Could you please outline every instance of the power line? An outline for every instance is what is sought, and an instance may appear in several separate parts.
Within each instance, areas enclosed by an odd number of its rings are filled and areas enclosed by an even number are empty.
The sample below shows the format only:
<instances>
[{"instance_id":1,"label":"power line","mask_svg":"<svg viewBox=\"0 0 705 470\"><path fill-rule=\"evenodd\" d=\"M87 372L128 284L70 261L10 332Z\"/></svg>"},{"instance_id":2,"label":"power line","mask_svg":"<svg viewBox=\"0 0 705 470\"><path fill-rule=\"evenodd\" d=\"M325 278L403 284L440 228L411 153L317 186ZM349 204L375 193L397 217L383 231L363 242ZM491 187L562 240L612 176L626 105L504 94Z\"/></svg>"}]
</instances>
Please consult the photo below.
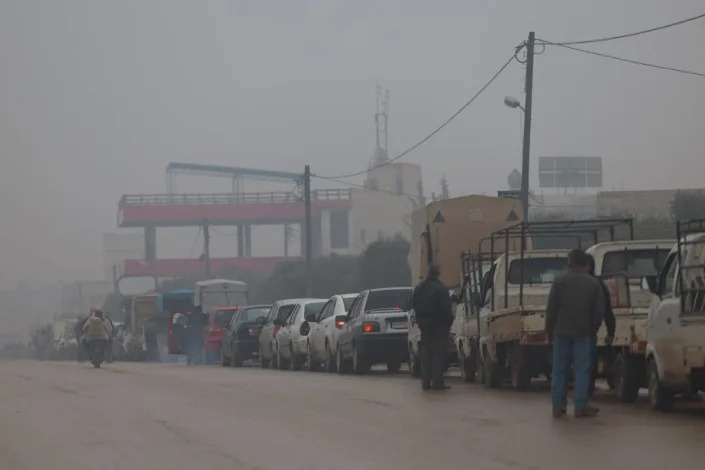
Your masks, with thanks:
<instances>
[{"instance_id":1,"label":"power line","mask_svg":"<svg viewBox=\"0 0 705 470\"><path fill-rule=\"evenodd\" d=\"M664 25L635 32L608 37L594 39L575 41L567 41L556 43L554 45L577 45L604 42L638 36L666 29L704 18L705 18L705 13L699 15Z\"/></svg>"},{"instance_id":2,"label":"power line","mask_svg":"<svg viewBox=\"0 0 705 470\"><path fill-rule=\"evenodd\" d=\"M188 258L190 259L193 255L193 253L196 247L197 242L198 242L201 231L202 228L199 226L198 230L192 244L191 249L190 249Z\"/></svg>"},{"instance_id":3,"label":"power line","mask_svg":"<svg viewBox=\"0 0 705 470\"><path fill-rule=\"evenodd\" d=\"M330 176L317 176L320 178L331 179L348 178L361 175L366 174L376 169L390 164L400 159L415 150L433 137L449 124L474 102L499 76L510 64L514 60L519 49L512 55L482 88L459 109L445 121L428 135L400 154L391 159L367 169L353 173Z\"/></svg>"},{"instance_id":4,"label":"power line","mask_svg":"<svg viewBox=\"0 0 705 470\"><path fill-rule=\"evenodd\" d=\"M587 54L618 61L646 67L669 71L696 76L705 77L705 73L697 72L689 70L649 63L634 60L588 50L544 40L539 40L547 45L552 45Z\"/></svg>"}]
</instances>

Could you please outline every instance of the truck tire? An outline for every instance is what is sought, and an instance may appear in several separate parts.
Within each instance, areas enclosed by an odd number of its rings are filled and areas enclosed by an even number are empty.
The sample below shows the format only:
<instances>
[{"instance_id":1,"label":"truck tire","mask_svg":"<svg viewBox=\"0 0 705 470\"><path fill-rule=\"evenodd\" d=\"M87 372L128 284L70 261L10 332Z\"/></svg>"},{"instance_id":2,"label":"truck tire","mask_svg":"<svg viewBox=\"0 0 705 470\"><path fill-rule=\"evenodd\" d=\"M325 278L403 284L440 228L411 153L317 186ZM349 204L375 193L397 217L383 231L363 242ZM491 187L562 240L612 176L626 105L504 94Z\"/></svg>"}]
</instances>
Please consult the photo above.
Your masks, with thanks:
<instances>
[{"instance_id":1,"label":"truck tire","mask_svg":"<svg viewBox=\"0 0 705 470\"><path fill-rule=\"evenodd\" d=\"M672 411L675 399L675 393L664 386L660 379L655 361L651 360L648 364L648 388L650 405L652 409L667 412Z\"/></svg>"},{"instance_id":2,"label":"truck tire","mask_svg":"<svg viewBox=\"0 0 705 470\"><path fill-rule=\"evenodd\" d=\"M627 352L621 352L615 357L614 364L614 375L615 387L618 399L624 403L633 403L638 397L639 387L637 369L638 365L634 358Z\"/></svg>"},{"instance_id":3,"label":"truck tire","mask_svg":"<svg viewBox=\"0 0 705 470\"><path fill-rule=\"evenodd\" d=\"M471 383L475 382L476 378L476 359L472 356L477 355L471 353L471 357L467 358L465 357L464 348L462 344L458 347L458 361L463 381L467 383Z\"/></svg>"},{"instance_id":4,"label":"truck tire","mask_svg":"<svg viewBox=\"0 0 705 470\"><path fill-rule=\"evenodd\" d=\"M530 386L532 376L529 368L530 362L528 357L529 351L517 344L512 348L512 352L510 356L510 370L513 389L524 392L528 390Z\"/></svg>"},{"instance_id":5,"label":"truck tire","mask_svg":"<svg viewBox=\"0 0 705 470\"><path fill-rule=\"evenodd\" d=\"M487 388L492 388L497 389L502 387L503 383L503 372L496 361L492 360L488 355L484 362L484 371L485 379L484 383Z\"/></svg>"},{"instance_id":6,"label":"truck tire","mask_svg":"<svg viewBox=\"0 0 705 470\"><path fill-rule=\"evenodd\" d=\"M414 353L412 343L409 343L408 350L409 348L409 367L412 377L417 378L421 376L421 366L420 361L418 355Z\"/></svg>"}]
</instances>

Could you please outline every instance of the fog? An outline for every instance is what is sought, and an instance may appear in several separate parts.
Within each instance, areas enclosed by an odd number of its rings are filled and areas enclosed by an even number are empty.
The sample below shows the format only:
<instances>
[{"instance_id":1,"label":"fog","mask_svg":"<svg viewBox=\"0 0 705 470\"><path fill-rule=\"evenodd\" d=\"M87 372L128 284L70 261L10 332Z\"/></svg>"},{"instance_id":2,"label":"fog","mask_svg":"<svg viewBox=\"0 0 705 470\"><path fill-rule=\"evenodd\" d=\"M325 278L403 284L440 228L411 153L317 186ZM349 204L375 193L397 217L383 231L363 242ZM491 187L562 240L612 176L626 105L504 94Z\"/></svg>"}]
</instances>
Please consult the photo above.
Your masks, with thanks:
<instances>
[{"instance_id":1,"label":"fog","mask_svg":"<svg viewBox=\"0 0 705 470\"><path fill-rule=\"evenodd\" d=\"M121 194L165 192L165 165L178 161L300 171L309 163L316 174L333 174L364 169L374 149L375 84L391 88L390 155L400 152L437 126L483 85L533 29L541 39L556 41L590 38L642 29L702 13L703 0L637 0L470 2L463 0L211 0L204 2L181 0L3 0L0 4L0 153L4 167L0 174L0 288L13 288L21 282L41 283L101 277L101 233L116 229L117 205ZM605 187L632 189L701 187L704 168L705 79L635 66L550 47L536 58L531 180L536 181L536 158L541 155L594 155L604 157ZM422 164L426 192L438 191L438 181L447 174L452 195L493 192L506 187L506 174L520 166L521 140L520 113L501 104L505 94L522 95L523 67L515 62L461 117L405 160ZM585 48L655 63L705 72L705 22L701 21L645 36L589 46ZM212 182L200 182L187 190L228 191ZM175 250L187 256L195 230Z\"/></svg>"}]
</instances>

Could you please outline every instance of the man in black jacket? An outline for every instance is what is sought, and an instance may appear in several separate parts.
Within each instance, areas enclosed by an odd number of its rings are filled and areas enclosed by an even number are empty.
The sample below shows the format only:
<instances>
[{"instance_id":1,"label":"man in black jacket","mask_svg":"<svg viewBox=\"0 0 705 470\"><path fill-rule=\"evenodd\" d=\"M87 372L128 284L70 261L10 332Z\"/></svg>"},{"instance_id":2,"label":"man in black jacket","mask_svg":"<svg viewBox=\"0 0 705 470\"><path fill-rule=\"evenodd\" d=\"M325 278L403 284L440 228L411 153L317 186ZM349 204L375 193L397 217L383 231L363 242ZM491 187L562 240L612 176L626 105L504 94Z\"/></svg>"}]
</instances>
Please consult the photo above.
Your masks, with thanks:
<instances>
[{"instance_id":1,"label":"man in black jacket","mask_svg":"<svg viewBox=\"0 0 705 470\"><path fill-rule=\"evenodd\" d=\"M445 386L443 377L445 365L446 345L453 320L452 307L448 289L439 279L440 269L438 264L434 263L429 266L428 277L415 288L413 295L413 306L417 322L421 331L420 351L421 363L422 390L443 390L451 387Z\"/></svg>"}]
</instances>

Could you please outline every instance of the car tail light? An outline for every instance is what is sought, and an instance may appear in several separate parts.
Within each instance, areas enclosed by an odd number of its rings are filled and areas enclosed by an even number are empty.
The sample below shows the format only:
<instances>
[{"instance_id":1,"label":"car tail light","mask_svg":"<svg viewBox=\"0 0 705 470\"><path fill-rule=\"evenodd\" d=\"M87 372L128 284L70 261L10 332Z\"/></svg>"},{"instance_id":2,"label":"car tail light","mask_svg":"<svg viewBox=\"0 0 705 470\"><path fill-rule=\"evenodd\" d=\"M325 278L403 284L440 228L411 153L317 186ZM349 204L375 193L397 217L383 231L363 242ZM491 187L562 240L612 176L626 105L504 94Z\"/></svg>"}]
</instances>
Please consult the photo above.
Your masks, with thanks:
<instances>
[{"instance_id":1,"label":"car tail light","mask_svg":"<svg viewBox=\"0 0 705 470\"><path fill-rule=\"evenodd\" d=\"M275 326L273 330L273 334L272 337L275 337L276 336L278 332L281 327L279 326Z\"/></svg>"},{"instance_id":2,"label":"car tail light","mask_svg":"<svg viewBox=\"0 0 705 470\"><path fill-rule=\"evenodd\" d=\"M345 323L344 321L337 321L335 324L336 328L340 329L341 328L342 328Z\"/></svg>"},{"instance_id":3,"label":"car tail light","mask_svg":"<svg viewBox=\"0 0 705 470\"><path fill-rule=\"evenodd\" d=\"M380 330L380 325L378 322L374 321L369 321L371 322L363 322L362 327L362 331L365 333L379 332Z\"/></svg>"},{"instance_id":4,"label":"car tail light","mask_svg":"<svg viewBox=\"0 0 705 470\"><path fill-rule=\"evenodd\" d=\"M252 327L248 329L248 334L251 336L259 336L260 332L260 329L255 327Z\"/></svg>"}]
</instances>

